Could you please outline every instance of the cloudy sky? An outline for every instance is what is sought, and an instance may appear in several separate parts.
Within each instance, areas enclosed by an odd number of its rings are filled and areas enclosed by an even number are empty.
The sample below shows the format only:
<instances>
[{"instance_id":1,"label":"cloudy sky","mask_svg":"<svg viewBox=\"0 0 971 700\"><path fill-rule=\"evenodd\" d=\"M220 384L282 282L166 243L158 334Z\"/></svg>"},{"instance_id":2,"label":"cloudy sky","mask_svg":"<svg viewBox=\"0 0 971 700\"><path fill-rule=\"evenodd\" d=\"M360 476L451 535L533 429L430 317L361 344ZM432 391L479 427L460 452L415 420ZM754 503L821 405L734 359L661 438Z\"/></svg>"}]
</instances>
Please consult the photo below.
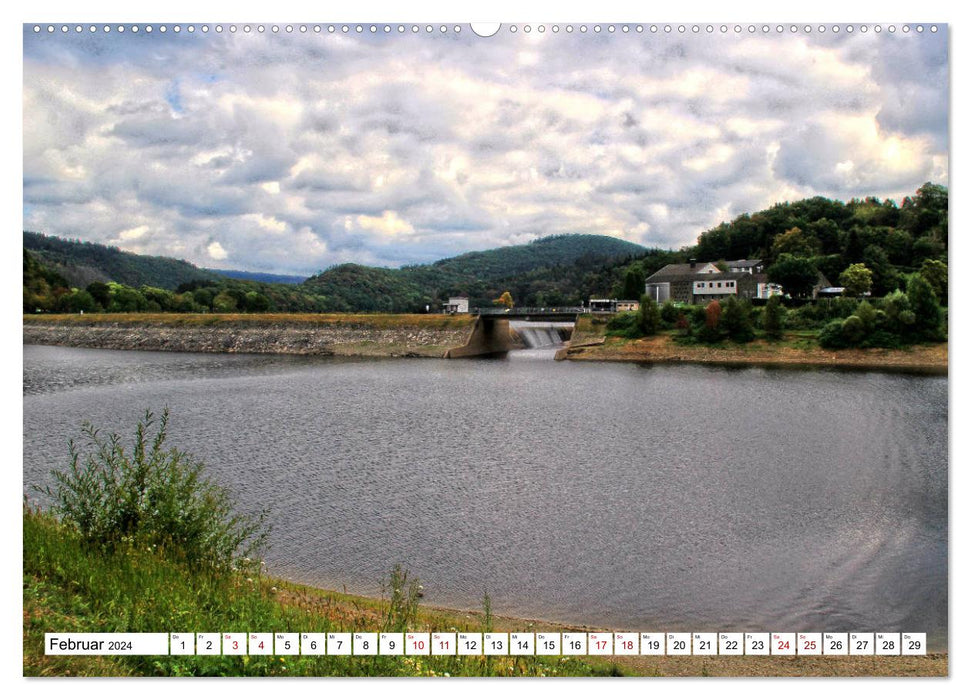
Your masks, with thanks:
<instances>
[{"instance_id":1,"label":"cloudy sky","mask_svg":"<svg viewBox=\"0 0 971 700\"><path fill-rule=\"evenodd\" d=\"M395 267L565 232L602 233L650 246L677 247L692 243L701 231L741 213L808 196L902 198L928 180L948 184L948 32L834 32L756 33L685 32L607 31L522 31L480 39L468 31L403 32L342 31L258 33L172 32L34 32L29 24L24 30L24 229L110 244L129 251L180 257L202 266L308 275L342 261Z\"/></svg>"}]
</instances>

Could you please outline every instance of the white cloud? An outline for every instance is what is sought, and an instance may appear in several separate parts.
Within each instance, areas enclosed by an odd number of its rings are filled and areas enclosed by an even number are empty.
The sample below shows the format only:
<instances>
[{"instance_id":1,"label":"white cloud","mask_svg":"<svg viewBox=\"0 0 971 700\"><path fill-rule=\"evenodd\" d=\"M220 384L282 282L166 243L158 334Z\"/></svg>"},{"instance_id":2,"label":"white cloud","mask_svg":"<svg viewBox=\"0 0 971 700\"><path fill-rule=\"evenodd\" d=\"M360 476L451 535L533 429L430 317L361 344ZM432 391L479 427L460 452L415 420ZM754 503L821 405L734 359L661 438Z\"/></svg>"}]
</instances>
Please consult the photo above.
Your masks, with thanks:
<instances>
[{"instance_id":1,"label":"white cloud","mask_svg":"<svg viewBox=\"0 0 971 700\"><path fill-rule=\"evenodd\" d=\"M123 241L129 241L141 238L149 231L149 226L145 225L141 225L133 228L122 231L117 236Z\"/></svg>"},{"instance_id":2,"label":"white cloud","mask_svg":"<svg viewBox=\"0 0 971 700\"><path fill-rule=\"evenodd\" d=\"M397 265L571 231L616 235L648 245L680 247L717 222L779 201L817 194L842 198L868 195L902 197L927 180L947 183L947 48L945 36L660 36L498 35L482 42L471 37L239 36L175 37L167 36L33 36L24 38L24 227L188 259L201 265L229 259L234 267L307 274L341 261Z\"/></svg>"},{"instance_id":3,"label":"white cloud","mask_svg":"<svg viewBox=\"0 0 971 700\"><path fill-rule=\"evenodd\" d=\"M401 234L407 234L414 233L414 229L412 225L400 218L396 212L390 211L384 211L380 217L361 215L354 220L356 228L375 232L384 236L395 236Z\"/></svg>"},{"instance_id":4,"label":"white cloud","mask_svg":"<svg viewBox=\"0 0 971 700\"><path fill-rule=\"evenodd\" d=\"M222 260L227 259L228 253L218 241L214 241L208 245L206 249L209 257L215 260Z\"/></svg>"}]
</instances>

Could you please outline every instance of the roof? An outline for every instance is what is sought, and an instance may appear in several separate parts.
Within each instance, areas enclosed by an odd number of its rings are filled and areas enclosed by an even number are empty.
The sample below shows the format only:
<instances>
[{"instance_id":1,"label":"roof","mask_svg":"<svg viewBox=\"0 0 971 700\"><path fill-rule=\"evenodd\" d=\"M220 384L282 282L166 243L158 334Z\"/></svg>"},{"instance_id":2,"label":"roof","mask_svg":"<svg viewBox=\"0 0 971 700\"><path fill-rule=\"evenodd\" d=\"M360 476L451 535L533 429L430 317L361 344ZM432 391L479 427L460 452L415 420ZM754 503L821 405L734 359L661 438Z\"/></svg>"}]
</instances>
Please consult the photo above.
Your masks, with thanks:
<instances>
[{"instance_id":1,"label":"roof","mask_svg":"<svg viewBox=\"0 0 971 700\"><path fill-rule=\"evenodd\" d=\"M753 259L749 260L743 259L744 260L727 261L726 264L730 267L753 267L758 265L762 263L762 259Z\"/></svg>"},{"instance_id":2,"label":"roof","mask_svg":"<svg viewBox=\"0 0 971 700\"><path fill-rule=\"evenodd\" d=\"M699 269L708 263L699 263L693 268L687 262L682 264L669 264L646 279L646 284L657 283L686 281L730 280L736 280L750 274L746 272L731 272L701 273Z\"/></svg>"}]
</instances>

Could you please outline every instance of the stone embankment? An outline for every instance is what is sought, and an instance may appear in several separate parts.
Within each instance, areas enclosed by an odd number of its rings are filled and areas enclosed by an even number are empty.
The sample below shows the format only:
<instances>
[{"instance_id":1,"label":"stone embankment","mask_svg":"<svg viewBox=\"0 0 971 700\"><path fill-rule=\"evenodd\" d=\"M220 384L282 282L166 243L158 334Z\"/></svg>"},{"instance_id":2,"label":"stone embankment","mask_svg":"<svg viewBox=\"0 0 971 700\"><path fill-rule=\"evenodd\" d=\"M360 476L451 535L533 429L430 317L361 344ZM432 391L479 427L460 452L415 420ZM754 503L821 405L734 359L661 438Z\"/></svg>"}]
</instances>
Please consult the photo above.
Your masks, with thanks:
<instances>
[{"instance_id":1,"label":"stone embankment","mask_svg":"<svg viewBox=\"0 0 971 700\"><path fill-rule=\"evenodd\" d=\"M411 315L294 315L289 319L287 315L190 318L184 315L143 315L114 319L109 315L24 317L23 343L110 349L187 352L406 357L443 357L448 349L465 345L471 332L471 318Z\"/></svg>"}]
</instances>

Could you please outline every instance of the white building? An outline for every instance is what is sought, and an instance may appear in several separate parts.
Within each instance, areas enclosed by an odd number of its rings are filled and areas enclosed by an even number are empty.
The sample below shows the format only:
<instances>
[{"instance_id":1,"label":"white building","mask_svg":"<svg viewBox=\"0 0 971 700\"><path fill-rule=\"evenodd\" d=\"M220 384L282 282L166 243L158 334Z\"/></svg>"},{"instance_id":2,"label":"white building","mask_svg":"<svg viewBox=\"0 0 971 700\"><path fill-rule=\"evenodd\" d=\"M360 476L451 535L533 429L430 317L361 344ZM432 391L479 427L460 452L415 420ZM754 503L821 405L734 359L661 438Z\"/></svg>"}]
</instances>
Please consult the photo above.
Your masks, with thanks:
<instances>
[{"instance_id":1,"label":"white building","mask_svg":"<svg viewBox=\"0 0 971 700\"><path fill-rule=\"evenodd\" d=\"M459 296L455 297L450 297L448 303L443 304L443 312L447 314L465 313L469 313L469 298L464 296Z\"/></svg>"}]
</instances>

